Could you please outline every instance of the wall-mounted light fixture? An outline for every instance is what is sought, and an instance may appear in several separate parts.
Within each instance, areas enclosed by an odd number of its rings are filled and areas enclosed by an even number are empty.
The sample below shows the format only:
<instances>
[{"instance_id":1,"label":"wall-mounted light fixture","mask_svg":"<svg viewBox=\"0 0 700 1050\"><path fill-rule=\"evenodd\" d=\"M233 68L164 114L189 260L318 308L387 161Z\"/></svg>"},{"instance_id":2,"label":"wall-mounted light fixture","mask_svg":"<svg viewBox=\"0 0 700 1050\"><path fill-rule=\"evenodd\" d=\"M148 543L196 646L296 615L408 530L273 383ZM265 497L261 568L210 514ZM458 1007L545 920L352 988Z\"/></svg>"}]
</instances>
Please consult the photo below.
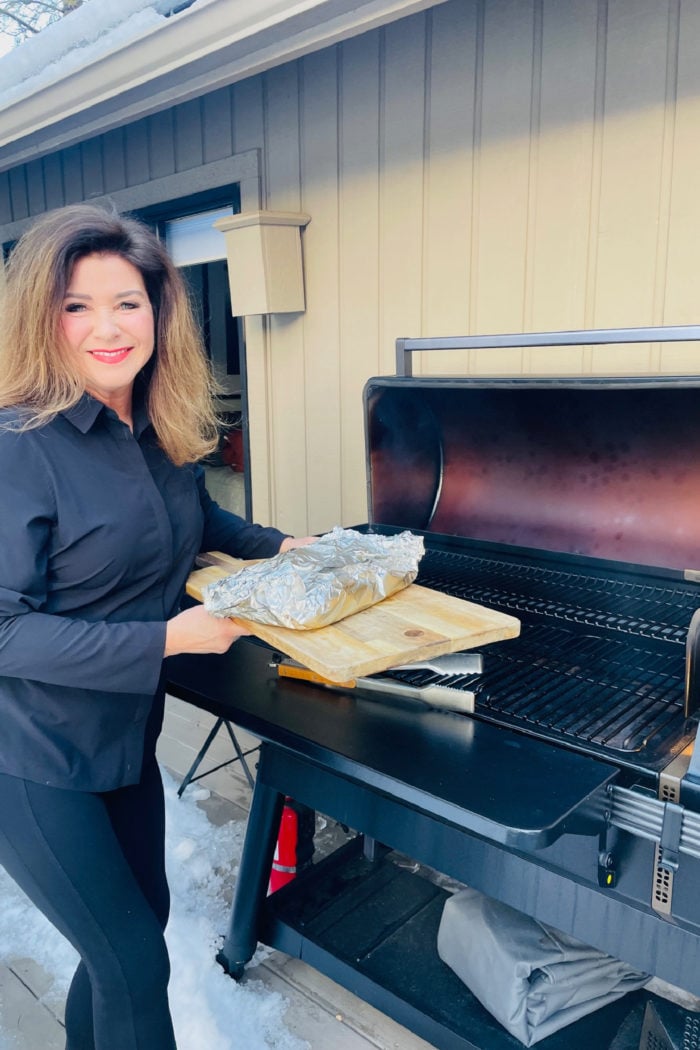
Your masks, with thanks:
<instances>
[{"instance_id":1,"label":"wall-mounted light fixture","mask_svg":"<svg viewBox=\"0 0 700 1050\"><path fill-rule=\"evenodd\" d=\"M307 225L311 217L307 214L273 211L255 211L218 219L213 225L225 235L232 308L233 316L304 311L305 305L301 241L301 228Z\"/></svg>"}]
</instances>

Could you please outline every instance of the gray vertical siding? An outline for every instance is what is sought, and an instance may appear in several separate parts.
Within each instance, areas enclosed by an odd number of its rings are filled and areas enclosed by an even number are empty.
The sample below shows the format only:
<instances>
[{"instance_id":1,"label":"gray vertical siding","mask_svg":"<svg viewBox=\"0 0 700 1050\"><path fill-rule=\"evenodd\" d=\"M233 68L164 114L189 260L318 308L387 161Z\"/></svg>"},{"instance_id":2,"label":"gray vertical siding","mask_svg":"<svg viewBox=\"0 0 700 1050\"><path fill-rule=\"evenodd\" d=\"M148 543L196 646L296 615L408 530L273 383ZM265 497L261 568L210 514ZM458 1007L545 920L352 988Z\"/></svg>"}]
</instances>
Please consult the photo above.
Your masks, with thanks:
<instances>
[{"instance_id":1,"label":"gray vertical siding","mask_svg":"<svg viewBox=\"0 0 700 1050\"><path fill-rule=\"evenodd\" d=\"M227 88L106 133L46 157L20 166L0 175L0 226L19 223L46 210L82 200L87 200L146 185L158 179L187 172L233 155L232 89Z\"/></svg>"}]
</instances>

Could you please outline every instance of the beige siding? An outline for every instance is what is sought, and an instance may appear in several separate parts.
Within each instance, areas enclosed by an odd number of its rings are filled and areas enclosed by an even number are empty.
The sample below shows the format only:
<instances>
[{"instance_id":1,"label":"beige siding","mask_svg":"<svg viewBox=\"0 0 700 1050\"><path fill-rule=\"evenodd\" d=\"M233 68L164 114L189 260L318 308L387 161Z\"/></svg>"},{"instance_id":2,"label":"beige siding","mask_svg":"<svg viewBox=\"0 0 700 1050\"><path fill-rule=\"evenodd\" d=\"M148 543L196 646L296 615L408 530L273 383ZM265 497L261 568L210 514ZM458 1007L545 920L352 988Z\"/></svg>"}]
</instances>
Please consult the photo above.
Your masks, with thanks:
<instances>
[{"instance_id":1,"label":"beige siding","mask_svg":"<svg viewBox=\"0 0 700 1050\"><path fill-rule=\"evenodd\" d=\"M306 498L309 522L328 522L337 517L341 491L339 467L342 445L340 412L341 366L339 353L330 350L340 345L338 260L340 203L338 193L338 67L336 50L328 49L309 58L302 69L301 102L303 117L301 128L301 176L307 195L313 193L315 212L325 217L322 223L312 221L304 232L306 253L305 286L309 307L304 326L306 389L306 418L301 421L305 428ZM318 126L327 130L323 136L317 134Z\"/></svg>"},{"instance_id":2,"label":"beige siding","mask_svg":"<svg viewBox=\"0 0 700 1050\"><path fill-rule=\"evenodd\" d=\"M589 253L592 230L596 227L599 202L599 108L602 104L596 77L599 0L586 0L575 5L551 2L547 5L542 34L540 97L534 187L534 207L529 218L538 235L532 239L531 266L528 272L529 306L526 327L532 330L594 327L593 310L586 312L587 286L595 270ZM575 372L583 368L582 350L570 351L567 366ZM541 354L530 352L528 363L533 371L548 370Z\"/></svg>"},{"instance_id":3,"label":"beige siding","mask_svg":"<svg viewBox=\"0 0 700 1050\"><path fill-rule=\"evenodd\" d=\"M251 92L251 83L234 88L236 113L247 110L247 147L260 146L264 157L265 204L267 207L305 210L313 219L304 234L307 311L268 323L248 322L249 370L257 422L254 454L274 464L274 484L265 488L264 472L252 480L256 513L262 509L283 526L296 532L346 525L366 518L361 390L370 374L393 371L395 338L402 336L693 323L699 321L700 194L696 191L700 141L700 13L696 0L456 0L261 77L259 128L254 129L242 94ZM421 370L489 373L614 373L695 370L700 349L681 345L486 351L471 355L423 355Z\"/></svg>"},{"instance_id":4,"label":"beige siding","mask_svg":"<svg viewBox=\"0 0 700 1050\"><path fill-rule=\"evenodd\" d=\"M381 261L379 226L380 114L378 102L380 95L381 37L376 33L370 38L354 40L341 52L339 122L340 129L338 190L339 196L339 331L340 377L338 413L340 423L341 443L336 514L344 517L337 523L346 524L367 519L362 499L364 468L362 437L361 393L364 378L380 370L378 329L383 297L379 276ZM305 207L313 203L312 198L305 198ZM329 520L322 528L335 523Z\"/></svg>"}]
</instances>

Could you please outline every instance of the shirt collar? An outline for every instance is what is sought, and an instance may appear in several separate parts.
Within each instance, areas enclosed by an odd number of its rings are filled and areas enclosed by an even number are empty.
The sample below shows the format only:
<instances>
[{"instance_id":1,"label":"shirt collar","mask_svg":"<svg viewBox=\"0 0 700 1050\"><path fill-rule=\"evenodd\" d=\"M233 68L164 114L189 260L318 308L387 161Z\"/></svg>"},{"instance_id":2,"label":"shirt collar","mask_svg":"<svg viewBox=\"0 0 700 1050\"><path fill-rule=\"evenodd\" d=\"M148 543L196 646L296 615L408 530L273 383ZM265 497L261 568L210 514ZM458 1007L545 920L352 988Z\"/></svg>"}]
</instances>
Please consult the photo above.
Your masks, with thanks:
<instances>
[{"instance_id":1,"label":"shirt collar","mask_svg":"<svg viewBox=\"0 0 700 1050\"><path fill-rule=\"evenodd\" d=\"M61 414L84 435L92 428L102 411L106 412L110 411L100 400L85 392L76 404L65 410ZM138 440L150 423L145 401L144 393L139 383L134 389L133 418L133 428L134 436Z\"/></svg>"},{"instance_id":2,"label":"shirt collar","mask_svg":"<svg viewBox=\"0 0 700 1050\"><path fill-rule=\"evenodd\" d=\"M100 401L85 392L81 397L78 402L66 409L61 414L84 435L91 429L100 413L105 407Z\"/></svg>"}]
</instances>

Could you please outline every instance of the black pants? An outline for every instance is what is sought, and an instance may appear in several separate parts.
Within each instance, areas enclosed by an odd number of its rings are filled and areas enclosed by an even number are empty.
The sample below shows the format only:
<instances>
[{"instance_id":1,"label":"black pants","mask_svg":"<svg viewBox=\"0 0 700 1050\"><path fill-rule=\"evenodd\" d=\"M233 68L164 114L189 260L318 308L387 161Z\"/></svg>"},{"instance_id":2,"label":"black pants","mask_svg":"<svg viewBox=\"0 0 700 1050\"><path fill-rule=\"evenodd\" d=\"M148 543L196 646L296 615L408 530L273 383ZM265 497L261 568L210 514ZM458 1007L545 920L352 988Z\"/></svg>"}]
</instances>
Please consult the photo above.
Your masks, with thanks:
<instances>
[{"instance_id":1,"label":"black pants","mask_svg":"<svg viewBox=\"0 0 700 1050\"><path fill-rule=\"evenodd\" d=\"M151 760L139 784L100 794L57 789L0 774L0 862L34 903L79 952L81 960L71 985L66 1006L66 1050L174 1050L175 1042L167 997L169 962L163 932L169 911L169 896L164 866L164 809L162 783L156 761Z\"/></svg>"}]
</instances>

